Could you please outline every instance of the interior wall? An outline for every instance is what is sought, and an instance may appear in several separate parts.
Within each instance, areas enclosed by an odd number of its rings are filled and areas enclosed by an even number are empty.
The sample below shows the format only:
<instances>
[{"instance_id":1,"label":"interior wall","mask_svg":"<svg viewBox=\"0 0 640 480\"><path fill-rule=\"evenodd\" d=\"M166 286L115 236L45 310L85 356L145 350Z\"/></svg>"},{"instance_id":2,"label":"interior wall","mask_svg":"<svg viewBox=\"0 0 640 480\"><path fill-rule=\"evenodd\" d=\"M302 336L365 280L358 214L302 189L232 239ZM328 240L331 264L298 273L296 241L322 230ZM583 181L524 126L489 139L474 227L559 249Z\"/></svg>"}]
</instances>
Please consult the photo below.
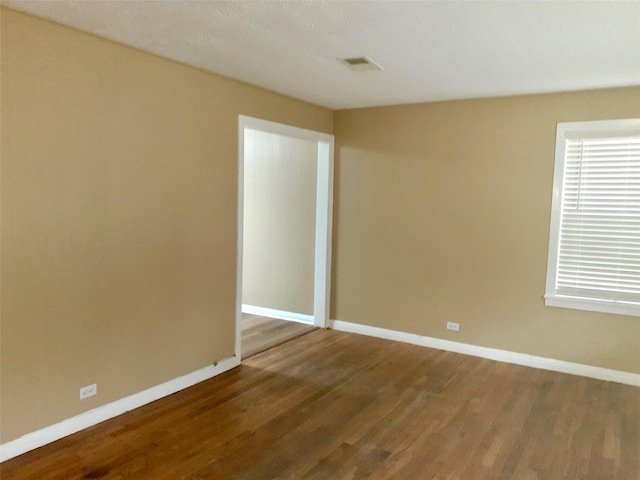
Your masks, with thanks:
<instances>
[{"instance_id":1,"label":"interior wall","mask_svg":"<svg viewBox=\"0 0 640 480\"><path fill-rule=\"evenodd\" d=\"M1 417L0 442L4 442L209 365L234 355L237 228L237 127L240 114L329 133L333 132L331 111L189 67L77 31L3 8L1 12L1 203L2 207L1 250ZM98 396L79 401L79 388L94 383L98 384Z\"/></svg>"},{"instance_id":2,"label":"interior wall","mask_svg":"<svg viewBox=\"0 0 640 480\"><path fill-rule=\"evenodd\" d=\"M314 299L315 227L317 168L317 142L289 137L245 128L244 159L244 216L243 239L243 279L242 302L249 305L309 315L313 315Z\"/></svg>"},{"instance_id":3,"label":"interior wall","mask_svg":"<svg viewBox=\"0 0 640 480\"><path fill-rule=\"evenodd\" d=\"M640 373L640 318L547 307L544 298L552 192L556 123L561 122L640 117L640 88L632 88L434 103L339 111L335 112L336 164L333 260L333 319L635 373ZM447 320L460 323L460 333L446 331Z\"/></svg>"}]
</instances>

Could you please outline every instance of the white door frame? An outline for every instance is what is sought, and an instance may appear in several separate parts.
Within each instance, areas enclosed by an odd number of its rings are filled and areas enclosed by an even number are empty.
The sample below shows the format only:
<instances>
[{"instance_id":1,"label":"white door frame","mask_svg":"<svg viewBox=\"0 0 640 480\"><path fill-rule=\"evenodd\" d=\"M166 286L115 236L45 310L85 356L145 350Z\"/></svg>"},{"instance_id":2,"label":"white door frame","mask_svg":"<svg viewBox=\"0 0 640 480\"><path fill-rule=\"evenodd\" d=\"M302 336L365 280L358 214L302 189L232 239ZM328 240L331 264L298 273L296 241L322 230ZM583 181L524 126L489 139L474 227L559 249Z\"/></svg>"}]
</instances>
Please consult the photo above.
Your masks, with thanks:
<instances>
[{"instance_id":1,"label":"white door frame","mask_svg":"<svg viewBox=\"0 0 640 480\"><path fill-rule=\"evenodd\" d=\"M314 286L314 301L313 324L320 328L326 328L328 321L330 301L331 260L333 190L334 136L328 134L272 122L242 115L239 115L238 126L238 216L237 275L236 298L236 325L235 354L241 361L241 335L243 255L243 219L244 187L244 133L247 128L290 137L317 142L317 174Z\"/></svg>"}]
</instances>

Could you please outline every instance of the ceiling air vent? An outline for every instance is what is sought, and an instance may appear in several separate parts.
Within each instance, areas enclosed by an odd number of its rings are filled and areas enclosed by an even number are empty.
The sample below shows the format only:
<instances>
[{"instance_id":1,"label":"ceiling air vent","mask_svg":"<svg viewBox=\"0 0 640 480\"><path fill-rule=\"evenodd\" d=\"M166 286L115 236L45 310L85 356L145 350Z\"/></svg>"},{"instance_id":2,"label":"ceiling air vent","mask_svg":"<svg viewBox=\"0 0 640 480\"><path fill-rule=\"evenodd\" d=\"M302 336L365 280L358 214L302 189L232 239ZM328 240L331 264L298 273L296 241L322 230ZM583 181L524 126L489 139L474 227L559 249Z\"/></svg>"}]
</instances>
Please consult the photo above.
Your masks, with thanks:
<instances>
[{"instance_id":1,"label":"ceiling air vent","mask_svg":"<svg viewBox=\"0 0 640 480\"><path fill-rule=\"evenodd\" d=\"M371 59L365 56L360 57L344 58L340 60L347 65L351 69L355 71L379 71L383 69L381 66Z\"/></svg>"}]
</instances>

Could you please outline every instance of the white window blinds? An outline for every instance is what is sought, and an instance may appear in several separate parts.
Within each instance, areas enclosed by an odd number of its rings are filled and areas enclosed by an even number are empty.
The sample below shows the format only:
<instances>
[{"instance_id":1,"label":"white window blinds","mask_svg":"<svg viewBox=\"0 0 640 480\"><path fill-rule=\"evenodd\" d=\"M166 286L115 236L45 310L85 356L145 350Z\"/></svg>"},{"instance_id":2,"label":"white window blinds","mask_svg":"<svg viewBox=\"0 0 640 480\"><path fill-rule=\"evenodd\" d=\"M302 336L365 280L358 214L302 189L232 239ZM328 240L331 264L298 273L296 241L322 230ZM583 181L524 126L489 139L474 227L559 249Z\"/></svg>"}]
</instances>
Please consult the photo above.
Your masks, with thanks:
<instances>
[{"instance_id":1,"label":"white window blinds","mask_svg":"<svg viewBox=\"0 0 640 480\"><path fill-rule=\"evenodd\" d=\"M552 235L550 247L549 270L554 275L547 279L547 304L619 313L640 315L640 133L632 129L610 130L616 121L606 122L587 122L601 128L606 125L606 131L597 132L598 128L576 133L568 129L558 129L557 154L561 153L562 169L556 168L556 176L561 173L561 182L554 178L554 188L559 188L560 205L555 205L552 214ZM580 124L564 124L585 127L582 121ZM559 200L554 197L554 205Z\"/></svg>"}]
</instances>

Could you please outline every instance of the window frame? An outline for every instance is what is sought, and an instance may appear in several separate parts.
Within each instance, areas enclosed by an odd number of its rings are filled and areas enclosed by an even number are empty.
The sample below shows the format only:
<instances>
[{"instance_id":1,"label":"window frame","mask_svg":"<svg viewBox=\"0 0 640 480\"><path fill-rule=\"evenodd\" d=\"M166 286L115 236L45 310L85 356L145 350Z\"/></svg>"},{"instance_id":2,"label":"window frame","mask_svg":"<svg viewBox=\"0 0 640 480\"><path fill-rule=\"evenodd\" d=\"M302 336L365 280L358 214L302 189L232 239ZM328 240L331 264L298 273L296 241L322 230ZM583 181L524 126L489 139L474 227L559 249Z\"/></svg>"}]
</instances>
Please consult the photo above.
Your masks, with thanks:
<instances>
[{"instance_id":1,"label":"window frame","mask_svg":"<svg viewBox=\"0 0 640 480\"><path fill-rule=\"evenodd\" d=\"M548 259L546 284L544 297L546 306L558 307L597 312L636 316L640 316L640 302L632 302L568 296L556 294L556 286L559 258L559 254L562 213L562 203L564 180L566 141L573 139L581 139L615 137L622 137L640 135L640 119L630 119L595 121L571 122L562 122L557 124L552 202L550 225Z\"/></svg>"}]
</instances>

